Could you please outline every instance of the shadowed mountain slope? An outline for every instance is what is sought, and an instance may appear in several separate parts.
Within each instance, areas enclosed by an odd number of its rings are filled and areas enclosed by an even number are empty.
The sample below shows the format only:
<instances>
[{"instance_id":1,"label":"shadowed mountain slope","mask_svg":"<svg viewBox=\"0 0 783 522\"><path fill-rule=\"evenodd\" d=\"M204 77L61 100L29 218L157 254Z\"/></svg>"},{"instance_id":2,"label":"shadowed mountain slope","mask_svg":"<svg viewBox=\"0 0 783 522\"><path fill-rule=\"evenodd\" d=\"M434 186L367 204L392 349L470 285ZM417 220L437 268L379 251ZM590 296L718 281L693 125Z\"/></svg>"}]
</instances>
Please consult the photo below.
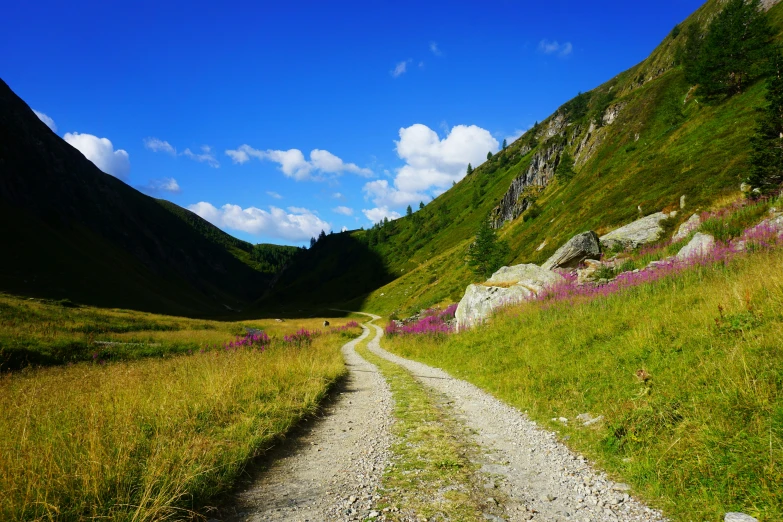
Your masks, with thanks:
<instances>
[{"instance_id":1,"label":"shadowed mountain slope","mask_svg":"<svg viewBox=\"0 0 783 522\"><path fill-rule=\"evenodd\" d=\"M0 259L0 290L20 295L62 299L99 306L131 308L158 312L191 315L224 313L244 307L264 293L273 274L261 272L252 257L253 246L227 235L190 212L144 195L117 179L102 172L78 151L52 132L4 82L0 81L0 213L2 252ZM285 252L296 251L289 247L280 247Z\"/></svg>"}]
</instances>

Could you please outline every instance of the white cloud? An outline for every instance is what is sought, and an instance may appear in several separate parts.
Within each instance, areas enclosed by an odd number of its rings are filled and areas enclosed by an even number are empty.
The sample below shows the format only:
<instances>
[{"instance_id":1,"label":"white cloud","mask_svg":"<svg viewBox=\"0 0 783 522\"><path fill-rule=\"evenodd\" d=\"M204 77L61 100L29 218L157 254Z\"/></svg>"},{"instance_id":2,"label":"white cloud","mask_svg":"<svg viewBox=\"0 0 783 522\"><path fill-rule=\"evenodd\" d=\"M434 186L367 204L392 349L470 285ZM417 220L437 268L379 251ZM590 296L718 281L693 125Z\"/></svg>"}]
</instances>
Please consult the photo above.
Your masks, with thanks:
<instances>
[{"instance_id":1,"label":"white cloud","mask_svg":"<svg viewBox=\"0 0 783 522\"><path fill-rule=\"evenodd\" d=\"M407 163L398 171L393 185L399 190L410 193L439 188L447 188L454 182L461 180L465 176L467 164L471 163L474 167L485 161L488 151L497 151L499 144L490 132L474 125L469 126L461 125L454 126L445 138L440 139L436 132L421 123L399 130L400 140L396 142L397 155Z\"/></svg>"},{"instance_id":2,"label":"white cloud","mask_svg":"<svg viewBox=\"0 0 783 522\"><path fill-rule=\"evenodd\" d=\"M372 177L374 173L369 169L360 167L353 163L346 163L341 159L328 151L314 148L310 153L309 162L300 149L279 150L257 150L246 144L244 144L234 150L226 150L225 152L235 163L242 164L253 158L261 160L268 160L278 163L282 172L287 176L298 180L313 179L320 179L318 174L340 174L347 172L366 177Z\"/></svg>"},{"instance_id":3,"label":"white cloud","mask_svg":"<svg viewBox=\"0 0 783 522\"><path fill-rule=\"evenodd\" d=\"M272 191L267 191L266 194L275 199L281 199L284 197L279 194L279 193Z\"/></svg>"},{"instance_id":4,"label":"white cloud","mask_svg":"<svg viewBox=\"0 0 783 522\"><path fill-rule=\"evenodd\" d=\"M390 73L393 78L397 78L406 73L408 64L412 62L412 58L404 61L397 63L395 67Z\"/></svg>"},{"instance_id":5,"label":"white cloud","mask_svg":"<svg viewBox=\"0 0 783 522\"><path fill-rule=\"evenodd\" d=\"M459 125L452 128L442 140L434 130L422 124L416 124L399 130L400 140L395 142L398 156L407 163L397 170L392 186L385 178L364 184L363 191L366 198L372 200L378 208L371 210L374 216L384 209L399 208L422 201L426 202L449 188L465 176L468 162L475 167L484 162L488 151L497 151L499 144L489 131L473 125L469 126Z\"/></svg>"},{"instance_id":6,"label":"white cloud","mask_svg":"<svg viewBox=\"0 0 783 522\"><path fill-rule=\"evenodd\" d=\"M381 207L399 207L418 202L431 199L428 195L422 192L409 192L397 189L389 185L388 180L374 180L376 181L366 183L363 189L366 197L373 200L375 204Z\"/></svg>"},{"instance_id":7,"label":"white cloud","mask_svg":"<svg viewBox=\"0 0 783 522\"><path fill-rule=\"evenodd\" d=\"M429 45L429 47L430 51L436 56L442 56L442 52L439 48L437 43L432 41Z\"/></svg>"},{"instance_id":8,"label":"white cloud","mask_svg":"<svg viewBox=\"0 0 783 522\"><path fill-rule=\"evenodd\" d=\"M401 215L395 211L391 211L386 207L378 207L380 208L364 209L363 208L362 212L372 223L376 223L386 218L392 219L397 219L401 217Z\"/></svg>"},{"instance_id":9,"label":"white cloud","mask_svg":"<svg viewBox=\"0 0 783 522\"><path fill-rule=\"evenodd\" d=\"M337 207L332 209L334 212L340 214L348 216L352 216L354 211L350 208L345 206L339 206Z\"/></svg>"},{"instance_id":10,"label":"white cloud","mask_svg":"<svg viewBox=\"0 0 783 522\"><path fill-rule=\"evenodd\" d=\"M53 119L44 113L40 112L36 110L32 110L38 118L50 128L53 132L57 133L57 127Z\"/></svg>"},{"instance_id":11,"label":"white cloud","mask_svg":"<svg viewBox=\"0 0 783 522\"><path fill-rule=\"evenodd\" d=\"M201 153L196 153L192 152L190 148L186 148L182 153L182 155L191 159L198 162L207 163L211 167L215 168L219 168L219 163L212 152L211 147L204 145L201 148Z\"/></svg>"},{"instance_id":12,"label":"white cloud","mask_svg":"<svg viewBox=\"0 0 783 522\"><path fill-rule=\"evenodd\" d=\"M296 213L289 209L290 214L280 208L270 206L268 211L254 207L242 208L238 205L226 204L219 209L207 202L200 202L186 207L190 210L218 227L242 231L256 235L267 235L291 241L305 241L312 237L317 237L321 230L327 231L331 229L331 225L317 217L314 212L307 209L297 209Z\"/></svg>"},{"instance_id":13,"label":"white cloud","mask_svg":"<svg viewBox=\"0 0 783 522\"><path fill-rule=\"evenodd\" d=\"M332 197L335 199L343 199L343 195L339 192L336 192L332 194Z\"/></svg>"},{"instance_id":14,"label":"white cloud","mask_svg":"<svg viewBox=\"0 0 783 522\"><path fill-rule=\"evenodd\" d=\"M311 210L308 209L303 207L289 206L287 210L293 213L302 214L306 214L308 213L317 215L318 213L317 211Z\"/></svg>"},{"instance_id":15,"label":"white cloud","mask_svg":"<svg viewBox=\"0 0 783 522\"><path fill-rule=\"evenodd\" d=\"M84 156L95 164L102 171L123 180L127 179L130 169L129 155L126 151L121 149L115 150L110 140L106 138L99 138L93 135L75 132L73 133L66 133L63 138L68 143L81 152Z\"/></svg>"},{"instance_id":16,"label":"white cloud","mask_svg":"<svg viewBox=\"0 0 783 522\"><path fill-rule=\"evenodd\" d=\"M169 142L161 140L157 138L151 137L143 139L145 148L155 152L164 152L173 155L177 154L176 150Z\"/></svg>"},{"instance_id":17,"label":"white cloud","mask_svg":"<svg viewBox=\"0 0 783 522\"><path fill-rule=\"evenodd\" d=\"M341 233L349 231L348 230L348 228L346 226L342 226L341 229Z\"/></svg>"},{"instance_id":18,"label":"white cloud","mask_svg":"<svg viewBox=\"0 0 783 522\"><path fill-rule=\"evenodd\" d=\"M179 194L182 191L177 181L173 178L162 178L160 179L152 179L146 186L138 187L142 191L153 195L163 193Z\"/></svg>"},{"instance_id":19,"label":"white cloud","mask_svg":"<svg viewBox=\"0 0 783 522\"><path fill-rule=\"evenodd\" d=\"M557 41L549 41L545 39L539 42L538 48L540 52L547 55L556 54L563 57L568 55L572 52L573 48L572 44L569 42L560 43Z\"/></svg>"}]
</instances>

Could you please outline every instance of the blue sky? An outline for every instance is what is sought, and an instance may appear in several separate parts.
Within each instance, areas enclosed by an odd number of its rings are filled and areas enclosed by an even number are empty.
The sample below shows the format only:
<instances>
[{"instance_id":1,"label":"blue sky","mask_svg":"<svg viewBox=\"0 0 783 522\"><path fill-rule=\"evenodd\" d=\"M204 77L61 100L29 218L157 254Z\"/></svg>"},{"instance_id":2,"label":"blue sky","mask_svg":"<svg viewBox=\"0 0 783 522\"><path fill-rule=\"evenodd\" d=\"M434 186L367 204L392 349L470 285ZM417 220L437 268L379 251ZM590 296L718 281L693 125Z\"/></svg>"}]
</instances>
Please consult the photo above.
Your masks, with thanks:
<instances>
[{"instance_id":1,"label":"blue sky","mask_svg":"<svg viewBox=\"0 0 783 522\"><path fill-rule=\"evenodd\" d=\"M394 217L441 193L462 176L469 160L475 167L506 138L510 140L581 91L591 89L644 59L674 26L702 4L697 0L618 1L482 2L260 2L234 5L226 2L15 2L6 6L0 22L0 76L65 139L103 169L140 190L190 208L235 236L254 242L304 244L321 230L366 227L385 216Z\"/></svg>"}]
</instances>

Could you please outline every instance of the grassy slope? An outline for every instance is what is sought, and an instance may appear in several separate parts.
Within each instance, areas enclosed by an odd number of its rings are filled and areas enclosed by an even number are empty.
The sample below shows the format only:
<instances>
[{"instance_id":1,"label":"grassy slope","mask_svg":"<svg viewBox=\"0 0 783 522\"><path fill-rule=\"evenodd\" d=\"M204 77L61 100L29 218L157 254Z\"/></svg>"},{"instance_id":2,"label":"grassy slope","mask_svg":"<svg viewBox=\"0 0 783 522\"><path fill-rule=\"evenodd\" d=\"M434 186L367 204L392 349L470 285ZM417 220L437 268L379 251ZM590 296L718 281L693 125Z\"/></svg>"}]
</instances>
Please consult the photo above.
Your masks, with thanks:
<instances>
[{"instance_id":1,"label":"grassy slope","mask_svg":"<svg viewBox=\"0 0 783 522\"><path fill-rule=\"evenodd\" d=\"M206 346L216 346L246 333L246 328L261 329L272 337L301 328L312 330L321 329L322 319L289 319L283 322L243 317L222 321L160 315L123 309L110 309L81 306L77 307L67 301L49 301L22 299L0 293L0 371L17 369L29 366L46 366L93 360L94 356L101 360L115 361L172 355L198 351ZM332 322L340 322L339 313L322 310L322 317L330 317Z\"/></svg>"},{"instance_id":2,"label":"grassy slope","mask_svg":"<svg viewBox=\"0 0 783 522\"><path fill-rule=\"evenodd\" d=\"M190 519L189 511L230 490L247 461L266 449L306 415L314 413L327 390L346 370L338 347L360 332L358 328L315 338L311 346L301 347L276 341L267 351L245 349L208 351L203 353L102 364L85 363L0 375L0 407L4 420L0 427L0 520L81 520L85 519L140 520ZM92 310L76 314L68 320L83 325L103 324L104 329L130 330L130 335L165 343L188 342L199 346L228 341L248 323L215 323L122 311ZM305 327L313 328L320 320L306 322L249 322L277 336ZM60 323L55 311L36 305L37 313L49 316L50 324ZM154 330L151 326L177 326L171 330ZM336 326L348 321L333 320Z\"/></svg>"},{"instance_id":3,"label":"grassy slope","mask_svg":"<svg viewBox=\"0 0 783 522\"><path fill-rule=\"evenodd\" d=\"M384 341L387 349L446 369L454 375L469 380L529 414L544 425L570 437L570 444L634 487L636 492L679 520L718 520L727 511L744 511L767 521L783 519L783 353L779 348L783 344L783 250L741 258L731 266L700 269L591 302L554 304L531 303L504 311L486 325L440 341L409 337ZM604 422L593 428L581 428L575 417L583 412L606 417ZM634 373L642 368L653 377L644 385ZM549 419L561 416L571 419L567 427Z\"/></svg>"},{"instance_id":4,"label":"grassy slope","mask_svg":"<svg viewBox=\"0 0 783 522\"><path fill-rule=\"evenodd\" d=\"M508 263L541 262L573 235L588 229L606 231L637 218L639 204L646 215L664 208L677 209L681 194L686 196L686 209L676 220L684 220L698 208L707 208L735 192L748 170L749 139L755 120L755 108L763 104L764 87L761 83L719 105L708 106L688 97L690 86L685 83L681 69L672 67L677 47L684 43L684 30L676 39L669 35L645 61L592 91L588 119L604 109L608 94L617 93L612 103L624 104L616 121L595 133L601 140L590 160L578 166L576 176L567 184L552 182L537 201L542 212L537 218L524 221L523 216L501 228L500 235L513 247ZM385 227L389 238L373 248L366 245L366 230L350 233L367 251L379 256L392 281L377 279L375 290L350 302L353 306L380 313L408 312L445 301L459 300L466 285L477 278L465 267L465 255L479 221L496 205L518 173L526 170L534 153L549 144L539 136L538 148L523 156L519 149L533 139L530 131L507 149L410 217L395 220ZM720 8L720 2L710 0L680 25L697 24L703 28ZM310 293L321 294L317 282L321 271L316 260L309 262ZM588 128L586 119L567 130L568 134L579 128L578 136L569 135L571 153ZM767 13L775 28L783 29L783 4L778 4ZM291 285L300 272L292 271L283 285ZM359 265L346 265L347 272L357 269ZM540 251L535 250L546 240L546 246Z\"/></svg>"}]
</instances>

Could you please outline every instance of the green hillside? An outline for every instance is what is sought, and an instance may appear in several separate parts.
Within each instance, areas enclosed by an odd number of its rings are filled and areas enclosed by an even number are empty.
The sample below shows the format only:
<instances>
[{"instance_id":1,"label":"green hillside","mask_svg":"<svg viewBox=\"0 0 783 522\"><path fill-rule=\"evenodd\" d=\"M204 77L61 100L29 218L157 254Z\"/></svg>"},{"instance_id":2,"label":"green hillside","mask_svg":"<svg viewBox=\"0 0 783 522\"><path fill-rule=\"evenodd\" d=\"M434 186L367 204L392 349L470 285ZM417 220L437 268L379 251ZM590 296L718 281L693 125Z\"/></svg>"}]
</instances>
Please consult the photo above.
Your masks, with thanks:
<instances>
[{"instance_id":1,"label":"green hillside","mask_svg":"<svg viewBox=\"0 0 783 522\"><path fill-rule=\"evenodd\" d=\"M421 210L411 215L368 229L326 237L319 249L306 253L309 296L330 299L319 282L326 282L331 248L340 248L339 236L350 235L365 253L345 260L344 272L360 271L365 257L378 257L385 267L384 277L375 278L376 290L366 294L367 281L332 295L333 299L380 313L408 312L445 301L459 300L467 284L477 280L464 261L480 220L493 213L516 178L526 173L532 180L516 202L526 199L524 213L500 226L498 233L512 248L507 263L542 262L573 235L588 229L605 232L638 218L640 206L644 214L679 208L680 197L685 195L686 207L669 226L675 226L698 208L707 208L737 194L738 186L749 174L750 141L759 108L764 105L765 83L758 80L743 92L718 102L707 102L695 96L681 63L689 38L702 39L711 20L720 12L723 2L710 0L673 30L645 61L589 92L577 96ZM554 177L555 168L566 154L573 158L575 175L568 181ZM295 288L302 271L288 270L276 288L278 297ZM783 6L776 4L765 15L778 34L783 26ZM297 292L288 292L300 301L308 300Z\"/></svg>"}]
</instances>

